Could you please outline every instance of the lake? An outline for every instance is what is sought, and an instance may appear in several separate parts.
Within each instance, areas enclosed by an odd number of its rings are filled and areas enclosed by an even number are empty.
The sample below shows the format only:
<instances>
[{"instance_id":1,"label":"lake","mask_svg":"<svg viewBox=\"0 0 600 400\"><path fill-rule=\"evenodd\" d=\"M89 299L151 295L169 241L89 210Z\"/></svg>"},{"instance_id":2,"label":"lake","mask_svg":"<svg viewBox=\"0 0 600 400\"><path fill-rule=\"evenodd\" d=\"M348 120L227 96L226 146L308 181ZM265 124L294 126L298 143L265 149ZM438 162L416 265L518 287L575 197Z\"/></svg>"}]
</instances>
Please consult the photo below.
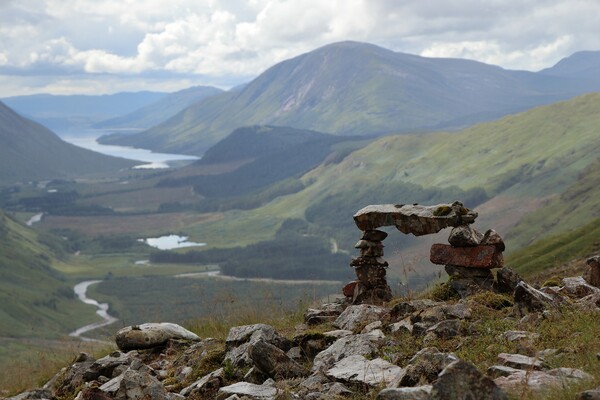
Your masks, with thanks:
<instances>
[{"instance_id":1,"label":"lake","mask_svg":"<svg viewBox=\"0 0 600 400\"><path fill-rule=\"evenodd\" d=\"M145 243L151 246L161 250L168 250L180 248L200 246L205 246L206 243L189 242L187 236L181 236L172 234L169 235L153 238L138 239L138 241Z\"/></svg>"},{"instance_id":2,"label":"lake","mask_svg":"<svg viewBox=\"0 0 600 400\"><path fill-rule=\"evenodd\" d=\"M92 130L84 134L74 135L71 133L58 134L65 141L80 147L104 154L138 161L142 161L148 163L133 168L140 169L152 169L169 168L168 162L173 161L187 160L191 162L200 159L197 156L165 153L157 153L150 150L124 146L97 144L97 138L110 132L98 130Z\"/></svg>"}]
</instances>

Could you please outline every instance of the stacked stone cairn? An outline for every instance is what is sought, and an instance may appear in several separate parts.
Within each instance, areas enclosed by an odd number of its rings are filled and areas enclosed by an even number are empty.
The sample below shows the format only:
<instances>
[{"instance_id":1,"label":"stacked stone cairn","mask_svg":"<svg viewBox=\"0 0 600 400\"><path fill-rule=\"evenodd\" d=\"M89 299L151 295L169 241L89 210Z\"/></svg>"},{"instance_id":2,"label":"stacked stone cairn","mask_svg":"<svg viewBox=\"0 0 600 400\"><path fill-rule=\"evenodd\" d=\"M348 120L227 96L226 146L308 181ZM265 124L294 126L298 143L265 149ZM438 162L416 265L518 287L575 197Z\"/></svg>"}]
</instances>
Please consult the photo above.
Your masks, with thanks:
<instances>
[{"instance_id":1,"label":"stacked stone cairn","mask_svg":"<svg viewBox=\"0 0 600 400\"><path fill-rule=\"evenodd\" d=\"M469 224L464 224L453 228L448 238L449 244L434 244L431 248L430 259L433 264L445 265L445 269L450 277L449 285L463 298L483 290L493 290L498 284L495 280L491 269L504 267L503 253L505 247L504 242L498 233L491 229L483 234L476 230Z\"/></svg>"},{"instance_id":2,"label":"stacked stone cairn","mask_svg":"<svg viewBox=\"0 0 600 400\"><path fill-rule=\"evenodd\" d=\"M383 246L382 241L387 237L387 233L377 229L384 226L394 226L403 233L418 236L436 233L447 227L457 227L467 225L475 221L477 213L465 208L461 202L455 202L451 204L441 204L433 206L425 206L416 204L408 205L401 204L371 205L359 210L354 216L354 220L357 226L362 232L362 236L355 247L359 249L361 253L359 257L353 259L350 265L355 269L357 279L343 287L343 293L352 304L381 304L392 299L391 290L386 280L386 269L389 265L383 258Z\"/></svg>"}]
</instances>

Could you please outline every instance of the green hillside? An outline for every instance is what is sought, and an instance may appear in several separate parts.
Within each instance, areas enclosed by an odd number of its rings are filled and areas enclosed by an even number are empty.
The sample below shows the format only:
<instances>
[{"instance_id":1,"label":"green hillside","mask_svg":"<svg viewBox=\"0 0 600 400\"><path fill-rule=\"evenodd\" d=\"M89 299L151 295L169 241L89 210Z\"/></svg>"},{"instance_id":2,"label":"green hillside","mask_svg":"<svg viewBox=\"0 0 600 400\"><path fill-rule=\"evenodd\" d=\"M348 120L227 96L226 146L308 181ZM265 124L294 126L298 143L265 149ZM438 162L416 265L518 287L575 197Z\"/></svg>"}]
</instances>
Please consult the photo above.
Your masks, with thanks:
<instances>
[{"instance_id":1,"label":"green hillside","mask_svg":"<svg viewBox=\"0 0 600 400\"><path fill-rule=\"evenodd\" d=\"M165 122L139 134L107 137L102 143L129 145L171 152L201 153L238 127L257 124L287 126L343 135L368 135L416 131L462 126L478 121L488 120L517 111L567 98L586 89L573 90L573 80L542 74L505 70L499 67L468 60L429 58L395 52L369 44L353 42L343 42L329 45L277 64L267 70L243 88L224 93L192 106Z\"/></svg>"},{"instance_id":2,"label":"green hillside","mask_svg":"<svg viewBox=\"0 0 600 400\"><path fill-rule=\"evenodd\" d=\"M33 337L50 338L69 333L83 323L94 320L94 316L88 307L75 298L72 287L51 265L62 250L60 238L37 232L23 225L0 210L0 305L0 336L19 337Z\"/></svg>"},{"instance_id":3,"label":"green hillside","mask_svg":"<svg viewBox=\"0 0 600 400\"><path fill-rule=\"evenodd\" d=\"M1 102L0 103L0 184L16 182L78 176L93 173L113 173L122 169L131 167L137 163L133 161L107 156L77 147L63 141L50 130L32 121L22 117Z\"/></svg>"},{"instance_id":4,"label":"green hillside","mask_svg":"<svg viewBox=\"0 0 600 400\"><path fill-rule=\"evenodd\" d=\"M189 106L206 98L224 92L218 88L203 86L196 86L166 95L155 102L134 111L128 114L96 123L93 127L99 129L131 129L138 130L147 129L164 121L170 118Z\"/></svg>"}]
</instances>

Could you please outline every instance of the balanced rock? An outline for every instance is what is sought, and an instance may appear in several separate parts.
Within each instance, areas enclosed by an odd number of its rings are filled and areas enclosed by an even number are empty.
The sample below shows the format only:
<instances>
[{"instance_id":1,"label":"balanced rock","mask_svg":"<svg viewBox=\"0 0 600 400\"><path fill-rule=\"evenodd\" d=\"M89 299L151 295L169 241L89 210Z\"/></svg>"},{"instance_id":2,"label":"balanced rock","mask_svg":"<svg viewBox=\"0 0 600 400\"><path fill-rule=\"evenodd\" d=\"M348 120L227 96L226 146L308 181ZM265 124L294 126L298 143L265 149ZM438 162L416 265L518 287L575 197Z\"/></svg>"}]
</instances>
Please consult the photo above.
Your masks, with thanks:
<instances>
[{"instance_id":1,"label":"balanced rock","mask_svg":"<svg viewBox=\"0 0 600 400\"><path fill-rule=\"evenodd\" d=\"M164 345L169 339L180 339L197 341L202 340L196 334L176 324L170 323L147 323L139 325L131 326L123 328L117 332L115 341L118 347L123 351L127 351L139 349L145 349Z\"/></svg>"},{"instance_id":2,"label":"balanced rock","mask_svg":"<svg viewBox=\"0 0 600 400\"><path fill-rule=\"evenodd\" d=\"M486 231L482 238L480 242L481 245L492 245L496 247L499 251L504 251L505 249L505 244L503 240L499 234L494 230L492 229L488 229L490 230Z\"/></svg>"},{"instance_id":3,"label":"balanced rock","mask_svg":"<svg viewBox=\"0 0 600 400\"><path fill-rule=\"evenodd\" d=\"M433 244L430 253L430 259L432 263L440 265L450 265L466 267L483 268L497 268L503 266L503 260L502 253L497 251L495 246L487 245L482 245L474 247L454 247L450 245L442 244Z\"/></svg>"},{"instance_id":4,"label":"balanced rock","mask_svg":"<svg viewBox=\"0 0 600 400\"><path fill-rule=\"evenodd\" d=\"M483 238L483 234L482 234L470 225L461 225L452 229L448 239L448 241L452 246L457 247L471 247L478 246Z\"/></svg>"},{"instance_id":5,"label":"balanced rock","mask_svg":"<svg viewBox=\"0 0 600 400\"><path fill-rule=\"evenodd\" d=\"M447 227L453 227L474 222L477 216L477 213L466 208L459 202L455 202L451 204L441 204L432 206L412 205L395 205L391 204L381 205L370 205L358 211L354 216L355 223L359 229L363 231L374 230L380 227L387 226L394 226L403 233L418 236L436 233Z\"/></svg>"}]
</instances>

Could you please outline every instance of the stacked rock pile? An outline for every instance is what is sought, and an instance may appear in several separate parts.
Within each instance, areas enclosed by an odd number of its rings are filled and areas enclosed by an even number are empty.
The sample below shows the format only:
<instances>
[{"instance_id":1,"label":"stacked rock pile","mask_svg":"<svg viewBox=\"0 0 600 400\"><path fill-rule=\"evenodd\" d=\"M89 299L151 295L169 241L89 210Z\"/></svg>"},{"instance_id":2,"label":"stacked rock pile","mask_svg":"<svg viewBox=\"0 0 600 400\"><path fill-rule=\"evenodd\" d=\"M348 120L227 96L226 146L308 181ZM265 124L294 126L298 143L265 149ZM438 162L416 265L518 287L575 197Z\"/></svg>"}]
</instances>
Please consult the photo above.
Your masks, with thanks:
<instances>
[{"instance_id":1,"label":"stacked rock pile","mask_svg":"<svg viewBox=\"0 0 600 400\"><path fill-rule=\"evenodd\" d=\"M498 233L491 229L483 234L476 230L471 225L465 224L452 229L448 240L450 244L434 244L431 248L430 259L433 264L445 265L445 270L451 278L450 285L463 298L481 290L492 290L496 285L492 269L504 267L503 252L505 248L504 242Z\"/></svg>"}]
</instances>

